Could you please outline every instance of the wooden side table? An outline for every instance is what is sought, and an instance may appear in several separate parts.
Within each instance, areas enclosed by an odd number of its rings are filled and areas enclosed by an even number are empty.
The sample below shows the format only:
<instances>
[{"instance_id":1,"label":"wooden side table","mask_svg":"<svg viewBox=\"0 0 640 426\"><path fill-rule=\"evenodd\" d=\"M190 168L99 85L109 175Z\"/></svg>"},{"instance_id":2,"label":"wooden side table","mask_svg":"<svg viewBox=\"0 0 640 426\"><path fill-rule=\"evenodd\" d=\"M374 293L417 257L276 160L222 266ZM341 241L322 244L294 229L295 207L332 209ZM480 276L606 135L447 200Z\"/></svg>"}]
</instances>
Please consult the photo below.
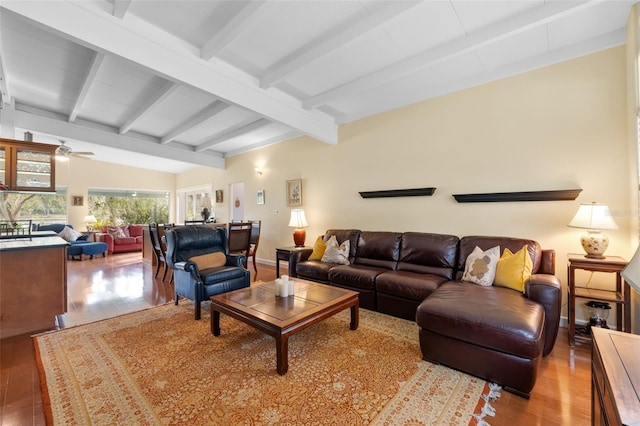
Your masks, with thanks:
<instances>
[{"instance_id":1,"label":"wooden side table","mask_svg":"<svg viewBox=\"0 0 640 426\"><path fill-rule=\"evenodd\" d=\"M601 328L594 328L593 333L592 362L592 425L635 425L640 424L640 399L638 395L640 388L640 364L637 360L637 355L640 351L640 336Z\"/></svg>"},{"instance_id":2,"label":"wooden side table","mask_svg":"<svg viewBox=\"0 0 640 426\"><path fill-rule=\"evenodd\" d=\"M616 329L631 332L631 298L629 285L623 282L621 271L628 264L624 258L616 256L608 256L603 259L592 259L579 254L568 254L568 304L569 342L571 346L575 345L576 330L575 317L575 306L577 298L614 303L616 307ZM611 290L605 290L590 288L576 283L575 273L577 269L593 272L615 273L616 277L616 288Z\"/></svg>"},{"instance_id":3,"label":"wooden side table","mask_svg":"<svg viewBox=\"0 0 640 426\"><path fill-rule=\"evenodd\" d=\"M290 260L291 256L298 251L306 249L311 249L311 247L304 246L300 247L296 246L290 246L288 247L276 248L276 275L279 279L280 275L280 260L286 261L289 263L288 276L295 276L295 271L292 271L291 266L292 266Z\"/></svg>"}]
</instances>

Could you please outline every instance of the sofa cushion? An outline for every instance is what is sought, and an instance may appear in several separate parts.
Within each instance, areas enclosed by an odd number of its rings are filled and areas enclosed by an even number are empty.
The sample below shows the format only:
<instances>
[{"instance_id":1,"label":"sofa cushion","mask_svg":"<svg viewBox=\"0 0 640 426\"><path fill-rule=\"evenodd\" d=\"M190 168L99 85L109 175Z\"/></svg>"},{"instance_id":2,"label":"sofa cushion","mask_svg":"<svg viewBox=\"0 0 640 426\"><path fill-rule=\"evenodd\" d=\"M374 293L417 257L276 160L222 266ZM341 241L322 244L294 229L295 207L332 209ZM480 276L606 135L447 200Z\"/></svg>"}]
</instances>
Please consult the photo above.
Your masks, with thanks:
<instances>
[{"instance_id":1,"label":"sofa cushion","mask_svg":"<svg viewBox=\"0 0 640 426\"><path fill-rule=\"evenodd\" d=\"M541 355L544 344L544 310L541 305L508 288L492 286L486 287L466 282L452 281L442 285L419 305L415 319L420 327L450 338L500 352L512 354L524 358L533 359Z\"/></svg>"},{"instance_id":2,"label":"sofa cushion","mask_svg":"<svg viewBox=\"0 0 640 426\"><path fill-rule=\"evenodd\" d=\"M329 270L334 267L339 266L338 264L327 263L319 260L310 260L301 262L296 265L296 273L298 277L315 281L326 283L329 281Z\"/></svg>"},{"instance_id":3,"label":"sofa cushion","mask_svg":"<svg viewBox=\"0 0 640 426\"><path fill-rule=\"evenodd\" d=\"M326 249L326 244L324 241L322 236L318 236L314 244L313 250L311 254L309 256L308 260L321 260L323 256Z\"/></svg>"},{"instance_id":4,"label":"sofa cushion","mask_svg":"<svg viewBox=\"0 0 640 426\"><path fill-rule=\"evenodd\" d=\"M216 252L192 257L189 260L197 265L198 269L200 270L208 268L219 267L225 265L227 260L225 254L221 252Z\"/></svg>"},{"instance_id":5,"label":"sofa cushion","mask_svg":"<svg viewBox=\"0 0 640 426\"><path fill-rule=\"evenodd\" d=\"M142 238L143 234L143 225L129 225L127 228L129 236L134 237L138 237Z\"/></svg>"},{"instance_id":6,"label":"sofa cushion","mask_svg":"<svg viewBox=\"0 0 640 426\"><path fill-rule=\"evenodd\" d=\"M327 242L324 254L322 257L322 262L340 264L349 264L350 241L348 240L343 241L342 244L338 244L337 240L335 235L332 235Z\"/></svg>"},{"instance_id":7,"label":"sofa cushion","mask_svg":"<svg viewBox=\"0 0 640 426\"><path fill-rule=\"evenodd\" d=\"M417 301L422 301L434 291L442 284L449 280L439 275L431 274L421 274L402 270L384 272L377 276L375 280L376 292L389 294L397 297Z\"/></svg>"},{"instance_id":8,"label":"sofa cushion","mask_svg":"<svg viewBox=\"0 0 640 426\"><path fill-rule=\"evenodd\" d=\"M67 242L76 241L82 234L67 226L66 225L58 235L62 238Z\"/></svg>"},{"instance_id":9,"label":"sofa cushion","mask_svg":"<svg viewBox=\"0 0 640 426\"><path fill-rule=\"evenodd\" d=\"M374 232L366 231L360 233L356 254L356 258L353 263L365 266L395 270L399 259L402 234L393 232Z\"/></svg>"},{"instance_id":10,"label":"sofa cushion","mask_svg":"<svg viewBox=\"0 0 640 426\"><path fill-rule=\"evenodd\" d=\"M331 268L328 275L330 283L351 288L374 290L376 277L382 273L387 271L389 269L362 265L353 264L351 265L341 265Z\"/></svg>"},{"instance_id":11,"label":"sofa cushion","mask_svg":"<svg viewBox=\"0 0 640 426\"><path fill-rule=\"evenodd\" d=\"M118 226L109 226L107 227L106 228L106 232L114 237L114 239L128 237L125 233L123 228Z\"/></svg>"},{"instance_id":12,"label":"sofa cushion","mask_svg":"<svg viewBox=\"0 0 640 426\"><path fill-rule=\"evenodd\" d=\"M477 246L466 259L466 263L465 270L462 277L462 280L471 282L485 286L491 286L493 283L497 267L497 263L500 256L500 246L496 246L488 250L484 251Z\"/></svg>"},{"instance_id":13,"label":"sofa cushion","mask_svg":"<svg viewBox=\"0 0 640 426\"><path fill-rule=\"evenodd\" d=\"M136 238L132 237L115 237L114 240L114 244L117 245L121 245L136 244Z\"/></svg>"},{"instance_id":14,"label":"sofa cushion","mask_svg":"<svg viewBox=\"0 0 640 426\"><path fill-rule=\"evenodd\" d=\"M526 280L531 276L532 262L526 246L524 246L514 254L507 248L504 251L498 262L496 270L496 275L494 279L494 285L511 288L520 292L524 292L525 284Z\"/></svg>"},{"instance_id":15,"label":"sofa cushion","mask_svg":"<svg viewBox=\"0 0 640 426\"><path fill-rule=\"evenodd\" d=\"M66 227L72 228L73 230L73 226L69 224L61 224L55 223L57 224L45 224L47 225L38 224L36 229L33 230L38 231L52 231L58 234Z\"/></svg>"},{"instance_id":16,"label":"sofa cushion","mask_svg":"<svg viewBox=\"0 0 640 426\"><path fill-rule=\"evenodd\" d=\"M349 240L350 244L349 258L349 262L353 263L355 258L360 232L360 230L352 229L330 229L325 232L324 241L328 241L331 236L335 234L338 244L342 244L345 240Z\"/></svg>"},{"instance_id":17,"label":"sofa cushion","mask_svg":"<svg viewBox=\"0 0 640 426\"><path fill-rule=\"evenodd\" d=\"M439 234L411 232L407 232L402 235L402 242L399 261L397 266L397 270L417 273L422 274L435 274L449 279L453 278L459 239L458 236Z\"/></svg>"},{"instance_id":18,"label":"sofa cushion","mask_svg":"<svg viewBox=\"0 0 640 426\"><path fill-rule=\"evenodd\" d=\"M457 266L456 279L460 279L464 270L466 259L476 246L484 250L488 249L495 246L500 246L502 251L507 247L514 253L526 245L530 256L532 260L532 274L536 274L540 267L542 260L542 250L538 242L532 240L517 238L483 236L467 236L460 239Z\"/></svg>"}]
</instances>

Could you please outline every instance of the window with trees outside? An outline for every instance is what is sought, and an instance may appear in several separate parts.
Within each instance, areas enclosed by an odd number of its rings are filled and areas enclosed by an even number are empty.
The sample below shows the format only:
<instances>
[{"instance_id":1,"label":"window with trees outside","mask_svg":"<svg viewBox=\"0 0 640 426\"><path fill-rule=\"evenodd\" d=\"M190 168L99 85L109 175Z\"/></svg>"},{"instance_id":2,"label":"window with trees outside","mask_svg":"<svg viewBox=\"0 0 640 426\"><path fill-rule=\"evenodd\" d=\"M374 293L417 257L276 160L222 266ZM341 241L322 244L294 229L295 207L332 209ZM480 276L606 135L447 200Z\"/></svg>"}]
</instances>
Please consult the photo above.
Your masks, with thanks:
<instances>
[{"instance_id":1,"label":"window with trees outside","mask_svg":"<svg viewBox=\"0 0 640 426\"><path fill-rule=\"evenodd\" d=\"M203 220L203 210L206 208L209 214L208 218L212 220L215 219L215 214L212 203L212 187L208 185L202 187L178 190L176 199L177 203L176 211L177 215L176 219L177 223L184 223L184 221L197 220Z\"/></svg>"},{"instance_id":2,"label":"window with trees outside","mask_svg":"<svg viewBox=\"0 0 640 426\"><path fill-rule=\"evenodd\" d=\"M67 192L66 188L57 188L55 193L0 192L0 221L5 221L12 222L22 220L32 220L33 223L45 224L58 223L67 223Z\"/></svg>"},{"instance_id":3,"label":"window with trees outside","mask_svg":"<svg viewBox=\"0 0 640 426\"><path fill-rule=\"evenodd\" d=\"M88 214L93 214L97 218L96 228L108 225L143 224L154 222L159 223L169 223L169 193L165 191L161 192L90 189L88 193Z\"/></svg>"}]
</instances>

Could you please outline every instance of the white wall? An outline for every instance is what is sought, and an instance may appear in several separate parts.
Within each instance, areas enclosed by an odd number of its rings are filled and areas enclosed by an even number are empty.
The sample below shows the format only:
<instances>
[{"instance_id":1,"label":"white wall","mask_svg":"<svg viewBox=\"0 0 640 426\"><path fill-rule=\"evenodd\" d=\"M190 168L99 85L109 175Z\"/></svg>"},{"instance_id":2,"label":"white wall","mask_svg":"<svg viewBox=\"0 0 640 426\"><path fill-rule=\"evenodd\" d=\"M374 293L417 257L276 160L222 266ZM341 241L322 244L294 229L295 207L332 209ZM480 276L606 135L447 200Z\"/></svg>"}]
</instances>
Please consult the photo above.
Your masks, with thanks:
<instances>
[{"instance_id":1,"label":"white wall","mask_svg":"<svg viewBox=\"0 0 640 426\"><path fill-rule=\"evenodd\" d=\"M258 258L273 260L275 247L292 244L292 229L287 227L290 209L285 205L285 181L302 178L303 204L310 226L307 230L307 245L329 227L352 227L364 230L417 231L455 234L461 236L474 234L511 236L536 239L543 247L557 250L556 275L566 284L566 253L582 251L579 241L581 231L566 227L581 202L597 201L609 204L620 229L608 233L611 241L608 253L629 257L632 253L631 233L638 209L630 199L631 188L626 126L625 47L618 47L340 126L338 145L333 146L305 137L229 158L226 171L202 168L177 176L177 188L214 181L214 189L227 188L230 182L245 182L245 218L264 220ZM582 188L583 192L576 201L458 204L451 194L568 189ZM438 188L432 197L361 199L358 191L431 187ZM259 189L265 189L265 205L257 205L254 196ZM228 212L225 205L216 205L216 216L220 207ZM262 176L255 172L256 166L263 170Z\"/></svg>"}]
</instances>

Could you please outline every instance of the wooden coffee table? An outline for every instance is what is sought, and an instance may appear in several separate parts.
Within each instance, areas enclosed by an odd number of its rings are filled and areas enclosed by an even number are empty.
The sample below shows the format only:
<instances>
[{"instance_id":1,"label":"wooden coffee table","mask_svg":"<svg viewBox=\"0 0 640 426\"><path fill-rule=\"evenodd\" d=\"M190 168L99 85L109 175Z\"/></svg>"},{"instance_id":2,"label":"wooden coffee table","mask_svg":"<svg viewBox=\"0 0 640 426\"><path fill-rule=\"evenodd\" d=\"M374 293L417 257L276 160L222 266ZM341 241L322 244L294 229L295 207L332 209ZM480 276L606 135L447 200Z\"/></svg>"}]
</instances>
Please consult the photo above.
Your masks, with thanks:
<instances>
[{"instance_id":1,"label":"wooden coffee table","mask_svg":"<svg viewBox=\"0 0 640 426\"><path fill-rule=\"evenodd\" d=\"M327 318L347 308L351 310L350 330L356 330L359 322L359 301L357 292L322 284L295 279L295 296L283 297L275 297L275 282L260 284L211 297L211 331L214 336L220 336L220 313L226 314L274 337L276 342L277 373L283 376L288 370L288 340L290 336Z\"/></svg>"}]
</instances>

